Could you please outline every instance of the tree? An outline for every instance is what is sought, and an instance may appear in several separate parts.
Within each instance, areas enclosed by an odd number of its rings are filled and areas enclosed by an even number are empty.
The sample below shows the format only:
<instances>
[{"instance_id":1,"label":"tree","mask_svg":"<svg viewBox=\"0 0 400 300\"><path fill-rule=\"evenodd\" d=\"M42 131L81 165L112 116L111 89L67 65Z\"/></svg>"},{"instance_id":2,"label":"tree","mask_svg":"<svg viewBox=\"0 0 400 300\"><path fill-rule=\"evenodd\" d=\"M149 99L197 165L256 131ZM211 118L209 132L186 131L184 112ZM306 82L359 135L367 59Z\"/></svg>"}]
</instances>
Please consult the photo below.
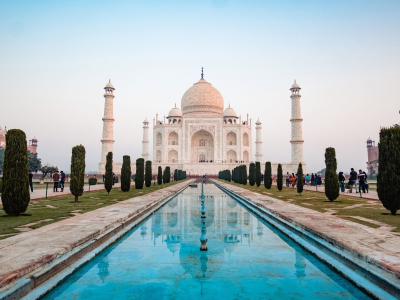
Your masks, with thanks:
<instances>
[{"instance_id":1,"label":"tree","mask_svg":"<svg viewBox=\"0 0 400 300\"><path fill-rule=\"evenodd\" d=\"M3 208L6 213L10 215L17 216L25 212L29 204L30 198L29 190L28 163L26 136L22 130L16 129L12 129L7 132L6 137L6 142L7 146L4 153L3 174L3 188L1 200L2 200Z\"/></svg>"},{"instance_id":2,"label":"tree","mask_svg":"<svg viewBox=\"0 0 400 300\"><path fill-rule=\"evenodd\" d=\"M123 192L127 192L130 190L131 180L132 171L131 168L131 161L130 156L126 155L124 156L123 157L123 162L121 170L121 189Z\"/></svg>"},{"instance_id":3,"label":"tree","mask_svg":"<svg viewBox=\"0 0 400 300\"><path fill-rule=\"evenodd\" d=\"M303 172L302 165L303 164L299 163L297 173L298 178L297 187L297 191L301 196L301 194L303 191L304 182L303 181Z\"/></svg>"},{"instance_id":4,"label":"tree","mask_svg":"<svg viewBox=\"0 0 400 300\"><path fill-rule=\"evenodd\" d=\"M170 171L170 167L168 166L165 168L166 172L166 181L164 182L169 183L170 181L171 175Z\"/></svg>"},{"instance_id":5,"label":"tree","mask_svg":"<svg viewBox=\"0 0 400 300\"><path fill-rule=\"evenodd\" d=\"M145 185L146 187L150 187L151 186L152 174L152 163L149 159L147 162L146 160L145 177Z\"/></svg>"},{"instance_id":6,"label":"tree","mask_svg":"<svg viewBox=\"0 0 400 300\"><path fill-rule=\"evenodd\" d=\"M161 185L163 180L161 179L163 179L162 176L162 167L160 166L159 165L158 169L157 184L160 185Z\"/></svg>"},{"instance_id":7,"label":"tree","mask_svg":"<svg viewBox=\"0 0 400 300\"><path fill-rule=\"evenodd\" d=\"M257 187L259 187L261 183L261 169L260 162L256 162L256 183Z\"/></svg>"},{"instance_id":8,"label":"tree","mask_svg":"<svg viewBox=\"0 0 400 300\"><path fill-rule=\"evenodd\" d=\"M264 180L264 184L265 188L270 189L271 189L272 183L272 175L271 162L267 161L265 165Z\"/></svg>"},{"instance_id":9,"label":"tree","mask_svg":"<svg viewBox=\"0 0 400 300\"><path fill-rule=\"evenodd\" d=\"M177 175L178 170L176 168L174 171L173 180L176 181L178 180Z\"/></svg>"},{"instance_id":10,"label":"tree","mask_svg":"<svg viewBox=\"0 0 400 300\"><path fill-rule=\"evenodd\" d=\"M113 180L113 153L109 151L106 157L105 176L104 186L109 195L110 192L112 188Z\"/></svg>"},{"instance_id":11,"label":"tree","mask_svg":"<svg viewBox=\"0 0 400 300\"><path fill-rule=\"evenodd\" d=\"M166 167L163 172L163 183L166 184L167 183L166 176L167 178L166 174L167 176L166 172L167 173Z\"/></svg>"},{"instance_id":12,"label":"tree","mask_svg":"<svg viewBox=\"0 0 400 300\"><path fill-rule=\"evenodd\" d=\"M143 189L144 177L144 159L142 158L138 158L136 161L136 171L135 184L135 188L138 189Z\"/></svg>"},{"instance_id":13,"label":"tree","mask_svg":"<svg viewBox=\"0 0 400 300\"><path fill-rule=\"evenodd\" d=\"M243 185L247 185L247 167L248 166L244 165L242 167L242 183Z\"/></svg>"},{"instance_id":14,"label":"tree","mask_svg":"<svg viewBox=\"0 0 400 300\"><path fill-rule=\"evenodd\" d=\"M85 163L85 149L83 145L78 145L72 148L71 165L71 173L70 188L71 194L75 196L75 202L78 202L78 197L83 194L84 186Z\"/></svg>"},{"instance_id":15,"label":"tree","mask_svg":"<svg viewBox=\"0 0 400 300\"><path fill-rule=\"evenodd\" d=\"M47 174L51 174L50 175L54 174L57 170L58 172L58 167L53 166L47 163L46 164L42 166L37 170L40 171L42 174L41 180L42 179L43 181Z\"/></svg>"},{"instance_id":16,"label":"tree","mask_svg":"<svg viewBox=\"0 0 400 300\"><path fill-rule=\"evenodd\" d=\"M5 149L1 147L0 148L0 175L1 175L3 171L4 155Z\"/></svg>"},{"instance_id":17,"label":"tree","mask_svg":"<svg viewBox=\"0 0 400 300\"><path fill-rule=\"evenodd\" d=\"M179 181L183 179L182 174L182 170L178 170L177 177L179 178L177 178Z\"/></svg>"},{"instance_id":18,"label":"tree","mask_svg":"<svg viewBox=\"0 0 400 300\"><path fill-rule=\"evenodd\" d=\"M250 186L254 186L256 178L256 173L255 175L256 169L256 167L254 163L251 163L249 169L249 182Z\"/></svg>"},{"instance_id":19,"label":"tree","mask_svg":"<svg viewBox=\"0 0 400 300\"><path fill-rule=\"evenodd\" d=\"M277 175L278 176L277 181L277 187L279 191L281 191L283 187L283 180L282 169L282 165L280 164L278 164ZM272 179L271 180L272 182Z\"/></svg>"},{"instance_id":20,"label":"tree","mask_svg":"<svg viewBox=\"0 0 400 300\"><path fill-rule=\"evenodd\" d=\"M41 159L36 156L39 154L35 153L31 153L29 150L28 152L28 167L29 171L34 172L36 173L41 167Z\"/></svg>"},{"instance_id":21,"label":"tree","mask_svg":"<svg viewBox=\"0 0 400 300\"><path fill-rule=\"evenodd\" d=\"M396 211L400 209L400 159L399 151L400 147L400 127L393 127L389 128L382 128L380 132L380 141L378 145L379 155L379 160L377 180L377 188L378 196L384 207L390 211L392 215L396 215Z\"/></svg>"},{"instance_id":22,"label":"tree","mask_svg":"<svg viewBox=\"0 0 400 300\"><path fill-rule=\"evenodd\" d=\"M325 158L326 169L325 174L325 194L327 198L331 201L333 201L339 197L339 181L337 171L337 162L335 153L335 149L331 147L327 148L326 147Z\"/></svg>"}]
</instances>

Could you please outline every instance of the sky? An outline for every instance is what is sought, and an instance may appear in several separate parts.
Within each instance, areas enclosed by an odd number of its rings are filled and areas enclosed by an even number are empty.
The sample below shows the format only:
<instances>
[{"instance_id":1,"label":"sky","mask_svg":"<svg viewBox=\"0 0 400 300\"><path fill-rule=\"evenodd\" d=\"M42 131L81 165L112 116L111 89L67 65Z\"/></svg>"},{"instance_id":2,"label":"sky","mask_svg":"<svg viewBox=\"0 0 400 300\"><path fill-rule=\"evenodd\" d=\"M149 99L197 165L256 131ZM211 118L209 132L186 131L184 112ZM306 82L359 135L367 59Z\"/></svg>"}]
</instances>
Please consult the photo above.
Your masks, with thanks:
<instances>
[{"instance_id":1,"label":"sky","mask_svg":"<svg viewBox=\"0 0 400 300\"><path fill-rule=\"evenodd\" d=\"M202 66L205 79L221 92L226 107L230 104L243 119L248 114L253 120L253 143L255 139L255 120L261 119L264 161L288 163L291 159L290 130L291 103L289 90L295 78L301 87L301 105L303 121L304 157L309 173L324 169L324 152L327 147L335 147L339 171L349 171L350 167L365 169L367 158L366 141L369 136L378 143L380 129L400 122L399 80L400 56L400 1L322 1L241 1L219 0L189 1L33 1L0 1L1 16L0 21L0 125L24 130L28 139L37 136L39 158L66 171L70 170L71 148L82 143L86 149L86 171L97 171L101 153L102 120L104 107L104 87L110 78L116 89L114 103L114 161L122 162L122 155L130 155L132 160L141 156L142 123L145 118L152 120L157 112L162 119L176 103L179 107L183 93L199 80ZM150 156L152 160L152 142Z\"/></svg>"}]
</instances>

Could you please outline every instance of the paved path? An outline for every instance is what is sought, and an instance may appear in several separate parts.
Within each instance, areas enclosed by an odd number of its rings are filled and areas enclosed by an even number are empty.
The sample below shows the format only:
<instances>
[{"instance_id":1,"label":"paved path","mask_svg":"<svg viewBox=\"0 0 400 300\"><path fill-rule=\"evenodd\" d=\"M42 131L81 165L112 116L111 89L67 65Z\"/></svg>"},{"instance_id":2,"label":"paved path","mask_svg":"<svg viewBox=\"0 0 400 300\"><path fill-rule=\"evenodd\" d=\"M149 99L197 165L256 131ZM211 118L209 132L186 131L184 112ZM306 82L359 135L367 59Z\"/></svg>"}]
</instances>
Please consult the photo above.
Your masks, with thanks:
<instances>
[{"instance_id":1,"label":"paved path","mask_svg":"<svg viewBox=\"0 0 400 300\"><path fill-rule=\"evenodd\" d=\"M362 193L362 198L373 200L378 200L379 202L379 198L377 192L373 191L369 191L369 193ZM316 191L316 187L314 186L304 186L304 190L317 192L324 193L325 193L325 187L323 186L318 186ZM356 193L354 187L352 193L348 193L348 190L345 191L345 193L340 193L341 195L346 196L360 198L360 193ZM273 183L274 187L275 186L277 185L275 180ZM286 186L285 181L283 187L283 188L287 188ZM293 189L292 187L290 187L287 189ZM294 190L298 189L295 187L294 186Z\"/></svg>"},{"instance_id":2,"label":"paved path","mask_svg":"<svg viewBox=\"0 0 400 300\"><path fill-rule=\"evenodd\" d=\"M163 200L172 195L193 181L189 180L159 190L105 207L42 227L29 232L25 232L13 237L0 241L0 288L9 285L22 277L27 278L37 271L39 271L52 261L70 253L78 250L89 242L96 243L105 232L116 229L110 233L111 237L117 229L124 228L127 222L133 218L137 218L142 215L145 210L155 209ZM3 296L0 292L0 299Z\"/></svg>"},{"instance_id":3,"label":"paved path","mask_svg":"<svg viewBox=\"0 0 400 300\"><path fill-rule=\"evenodd\" d=\"M218 181L221 186L239 195L254 205L262 207L269 211L274 215L295 225L295 227L313 234L342 250L343 255L350 255L352 261L359 261L378 272L385 274L390 281L397 286L400 286L400 237L390 232L385 232L363 225L342 219L336 216L324 214L316 211L289 203L236 186Z\"/></svg>"},{"instance_id":4,"label":"paved path","mask_svg":"<svg viewBox=\"0 0 400 300\"><path fill-rule=\"evenodd\" d=\"M49 187L47 192L47 196L48 198L66 195L71 195L69 187L70 186L66 186L63 192L59 189L58 188L59 192L53 192L52 186L49 183ZM34 187L34 191L30 193L30 200L45 198L46 196L46 189L36 189L35 191L35 185ZM104 184L96 184L98 185L94 185L90 186L90 191L93 191L104 190ZM84 187L84 192L85 192L89 191L89 187L86 183ZM114 188L118 188L122 185L120 183L116 183L113 187ZM134 182L132 182L131 185L134 185Z\"/></svg>"}]
</instances>

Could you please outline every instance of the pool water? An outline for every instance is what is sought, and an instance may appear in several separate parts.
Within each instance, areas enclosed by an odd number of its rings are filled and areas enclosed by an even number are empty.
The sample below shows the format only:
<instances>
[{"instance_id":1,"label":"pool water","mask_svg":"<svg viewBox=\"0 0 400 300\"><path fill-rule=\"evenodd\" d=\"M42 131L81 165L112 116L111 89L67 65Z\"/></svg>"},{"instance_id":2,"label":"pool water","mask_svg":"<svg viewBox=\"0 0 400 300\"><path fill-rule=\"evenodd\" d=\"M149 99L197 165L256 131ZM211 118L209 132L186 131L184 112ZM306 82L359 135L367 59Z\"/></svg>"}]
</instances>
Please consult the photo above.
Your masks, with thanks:
<instances>
[{"instance_id":1,"label":"pool water","mask_svg":"<svg viewBox=\"0 0 400 300\"><path fill-rule=\"evenodd\" d=\"M188 188L109 248L78 270L47 295L44 299L220 299L361 299L370 299L356 287L271 226L261 221L249 212L236 201L210 183L204 186L206 219L201 219L201 185L197 188ZM208 251L200 251L202 228L207 237Z\"/></svg>"}]
</instances>

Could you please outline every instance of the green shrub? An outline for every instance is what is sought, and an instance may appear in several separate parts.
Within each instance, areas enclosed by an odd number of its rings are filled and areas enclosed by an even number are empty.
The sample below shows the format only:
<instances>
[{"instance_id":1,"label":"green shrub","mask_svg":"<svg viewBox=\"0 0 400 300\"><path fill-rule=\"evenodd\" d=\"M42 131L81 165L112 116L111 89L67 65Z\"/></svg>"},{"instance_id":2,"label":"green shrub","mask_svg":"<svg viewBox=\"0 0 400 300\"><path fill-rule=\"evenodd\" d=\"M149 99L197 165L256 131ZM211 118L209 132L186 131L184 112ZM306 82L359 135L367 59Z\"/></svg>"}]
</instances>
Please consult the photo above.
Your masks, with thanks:
<instances>
[{"instance_id":1,"label":"green shrub","mask_svg":"<svg viewBox=\"0 0 400 300\"><path fill-rule=\"evenodd\" d=\"M162 168L163 167L159 166L158 169L157 184L160 185L161 185L163 181L162 178L163 180L162 176L163 178L162 173Z\"/></svg>"},{"instance_id":2,"label":"green shrub","mask_svg":"<svg viewBox=\"0 0 400 300\"><path fill-rule=\"evenodd\" d=\"M0 195L2 193L3 187L3 182L4 181L0 180Z\"/></svg>"},{"instance_id":3,"label":"green shrub","mask_svg":"<svg viewBox=\"0 0 400 300\"><path fill-rule=\"evenodd\" d=\"M278 164L277 175L278 176L277 181L277 187L279 191L281 191L283 187L283 182L282 165L280 164Z\"/></svg>"},{"instance_id":4,"label":"green shrub","mask_svg":"<svg viewBox=\"0 0 400 300\"><path fill-rule=\"evenodd\" d=\"M75 196L75 202L78 202L78 197L82 195L84 190L85 164L85 149L83 145L79 145L72 148L71 165L71 173L70 188L71 194Z\"/></svg>"},{"instance_id":5,"label":"green shrub","mask_svg":"<svg viewBox=\"0 0 400 300\"><path fill-rule=\"evenodd\" d=\"M152 163L149 159L147 162L146 160L145 177L145 185L146 187L150 187L151 186L152 174Z\"/></svg>"},{"instance_id":6,"label":"green shrub","mask_svg":"<svg viewBox=\"0 0 400 300\"><path fill-rule=\"evenodd\" d=\"M170 167L168 165L166 168L166 181L164 182L169 183L170 181L171 175L170 171Z\"/></svg>"},{"instance_id":7,"label":"green shrub","mask_svg":"<svg viewBox=\"0 0 400 300\"><path fill-rule=\"evenodd\" d=\"M138 189L143 189L144 179L144 159L142 158L138 158L136 161L136 171L135 184L135 188Z\"/></svg>"},{"instance_id":8,"label":"green shrub","mask_svg":"<svg viewBox=\"0 0 400 300\"><path fill-rule=\"evenodd\" d=\"M325 194L327 198L331 201L333 201L339 197L339 181L337 171L337 162L335 153L335 149L331 147L327 148L326 147L325 158L326 169L325 176Z\"/></svg>"},{"instance_id":9,"label":"green shrub","mask_svg":"<svg viewBox=\"0 0 400 300\"><path fill-rule=\"evenodd\" d=\"M248 166L244 165L242 167L242 183L243 185L247 185L247 167Z\"/></svg>"},{"instance_id":10,"label":"green shrub","mask_svg":"<svg viewBox=\"0 0 400 300\"><path fill-rule=\"evenodd\" d=\"M266 162L265 166L264 179L264 184L265 188L270 189L271 189L272 183L272 175L271 162Z\"/></svg>"},{"instance_id":11,"label":"green shrub","mask_svg":"<svg viewBox=\"0 0 400 300\"><path fill-rule=\"evenodd\" d=\"M182 170L178 170L177 177L178 177L178 181L182 180L183 179L182 176Z\"/></svg>"},{"instance_id":12,"label":"green shrub","mask_svg":"<svg viewBox=\"0 0 400 300\"><path fill-rule=\"evenodd\" d=\"M261 167L260 162L256 162L256 183L257 187L259 187L261 183Z\"/></svg>"},{"instance_id":13,"label":"green shrub","mask_svg":"<svg viewBox=\"0 0 400 300\"><path fill-rule=\"evenodd\" d=\"M113 182L113 153L109 151L106 157L105 174L105 180L104 185L107 192L109 194L112 188Z\"/></svg>"},{"instance_id":14,"label":"green shrub","mask_svg":"<svg viewBox=\"0 0 400 300\"><path fill-rule=\"evenodd\" d=\"M176 168L174 171L173 180L175 181L179 180L178 179L177 173L178 171Z\"/></svg>"},{"instance_id":15,"label":"green shrub","mask_svg":"<svg viewBox=\"0 0 400 300\"><path fill-rule=\"evenodd\" d=\"M301 194L303 191L304 182L303 181L303 172L302 165L300 162L298 167L297 174L298 178L297 187L297 191L301 196Z\"/></svg>"},{"instance_id":16,"label":"green shrub","mask_svg":"<svg viewBox=\"0 0 400 300\"><path fill-rule=\"evenodd\" d=\"M396 211L400 209L400 159L399 151L400 147L400 127L394 127L390 128L382 128L380 132L380 141L378 145L379 155L379 162L377 180L377 192L380 200L384 207L390 211L392 215L396 215Z\"/></svg>"},{"instance_id":17,"label":"green shrub","mask_svg":"<svg viewBox=\"0 0 400 300\"><path fill-rule=\"evenodd\" d=\"M256 173L256 167L254 163L251 163L249 169L249 182L250 186L254 186L255 184L256 176L255 171Z\"/></svg>"},{"instance_id":18,"label":"green shrub","mask_svg":"<svg viewBox=\"0 0 400 300\"><path fill-rule=\"evenodd\" d=\"M26 137L25 133L21 130L15 129L7 131L6 138L6 146L4 154L3 173L3 189L1 198L4 210L7 214L17 216L25 212L29 204L30 199L29 182L28 157Z\"/></svg>"},{"instance_id":19,"label":"green shrub","mask_svg":"<svg viewBox=\"0 0 400 300\"><path fill-rule=\"evenodd\" d=\"M89 178L88 182L90 186L91 185L97 185L97 178Z\"/></svg>"},{"instance_id":20,"label":"green shrub","mask_svg":"<svg viewBox=\"0 0 400 300\"><path fill-rule=\"evenodd\" d=\"M132 172L131 167L131 161L130 156L126 155L124 156L123 157L123 162L121 170L121 189L123 192L127 192L130 191L131 181ZM117 177L115 182L117 182Z\"/></svg>"}]
</instances>

